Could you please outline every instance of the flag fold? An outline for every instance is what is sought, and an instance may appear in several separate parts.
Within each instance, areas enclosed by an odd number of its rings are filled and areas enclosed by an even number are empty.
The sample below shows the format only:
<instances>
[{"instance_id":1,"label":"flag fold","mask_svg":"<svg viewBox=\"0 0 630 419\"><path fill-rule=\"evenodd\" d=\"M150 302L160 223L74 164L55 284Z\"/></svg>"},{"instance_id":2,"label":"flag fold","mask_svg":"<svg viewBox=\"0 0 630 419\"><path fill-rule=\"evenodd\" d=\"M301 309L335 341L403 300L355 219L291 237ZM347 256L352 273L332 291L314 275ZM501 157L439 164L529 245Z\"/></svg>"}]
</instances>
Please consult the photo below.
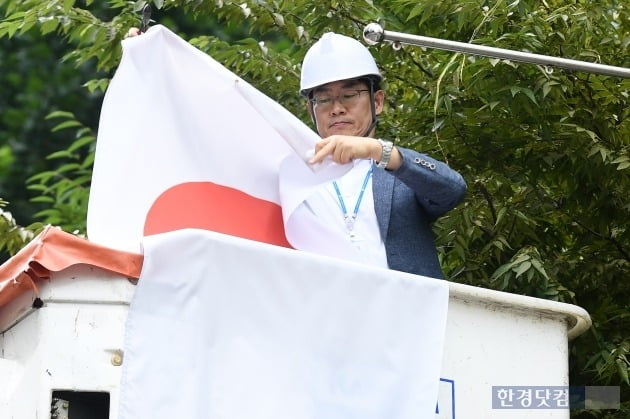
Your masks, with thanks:
<instances>
[{"instance_id":1,"label":"flag fold","mask_svg":"<svg viewBox=\"0 0 630 419\"><path fill-rule=\"evenodd\" d=\"M147 237L145 243L145 262L127 321L119 419L223 418L294 419L421 419L434 417L438 391L448 299L448 284L443 281L353 263L202 230L181 230Z\"/></svg>"}]
</instances>

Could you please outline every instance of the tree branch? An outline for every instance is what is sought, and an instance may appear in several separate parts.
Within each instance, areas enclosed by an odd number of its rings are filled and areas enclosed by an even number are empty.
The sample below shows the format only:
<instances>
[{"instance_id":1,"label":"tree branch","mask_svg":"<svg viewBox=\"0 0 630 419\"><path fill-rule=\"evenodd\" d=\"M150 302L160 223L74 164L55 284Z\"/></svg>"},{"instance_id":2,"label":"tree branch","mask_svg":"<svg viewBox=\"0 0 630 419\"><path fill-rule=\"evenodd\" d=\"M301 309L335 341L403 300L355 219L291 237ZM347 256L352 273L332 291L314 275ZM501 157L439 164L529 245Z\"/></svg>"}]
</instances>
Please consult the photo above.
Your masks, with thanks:
<instances>
[{"instance_id":1,"label":"tree branch","mask_svg":"<svg viewBox=\"0 0 630 419\"><path fill-rule=\"evenodd\" d=\"M496 224L497 220L497 216L495 208L492 200L488 190L487 189L483 184L481 181L477 180L475 183L478 187L480 189L481 193L488 204L488 206L490 210L494 224Z\"/></svg>"}]
</instances>

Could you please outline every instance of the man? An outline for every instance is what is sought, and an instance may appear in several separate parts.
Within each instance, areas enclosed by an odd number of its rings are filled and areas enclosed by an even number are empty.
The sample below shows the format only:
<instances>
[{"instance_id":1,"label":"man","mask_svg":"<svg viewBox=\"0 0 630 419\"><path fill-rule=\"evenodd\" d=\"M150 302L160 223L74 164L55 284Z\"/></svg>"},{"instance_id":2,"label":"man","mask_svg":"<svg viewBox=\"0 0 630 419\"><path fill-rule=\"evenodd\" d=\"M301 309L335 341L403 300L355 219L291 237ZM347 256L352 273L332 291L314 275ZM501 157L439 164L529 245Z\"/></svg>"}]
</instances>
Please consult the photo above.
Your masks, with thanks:
<instances>
[{"instance_id":1,"label":"man","mask_svg":"<svg viewBox=\"0 0 630 419\"><path fill-rule=\"evenodd\" d=\"M426 155L393 145L390 141L375 138L376 121L384 106L384 93L380 86L382 78L373 58L365 46L351 38L333 33L325 33L308 51L303 61L300 93L308 99L307 105L316 128L322 139L317 144L310 163L315 164L329 158L338 163L353 163L353 169L331 185L324 186L305 203L315 216L325 216L338 220L337 227L344 229L363 262L396 270L443 279L430 224L438 217L456 206L464 197L466 185L461 175L444 164Z\"/></svg>"},{"instance_id":2,"label":"man","mask_svg":"<svg viewBox=\"0 0 630 419\"><path fill-rule=\"evenodd\" d=\"M324 186L303 205L308 216L301 218L304 234L326 234L308 222L314 217L345 233L354 251L349 258L362 263L437 278L443 278L431 228L432 221L454 207L462 200L466 190L466 184L460 175L443 163L411 150L393 146L390 141L375 138L376 121L384 106L384 93L380 86L382 78L373 58L365 46L351 38L333 33L327 33L307 51L302 66L300 93L308 99L307 105L317 130L322 139L317 144L310 164L317 164L327 157L338 163L353 163L353 167L346 175L329 185ZM141 32L136 28L131 28L127 36L137 36ZM327 248L314 250L327 255Z\"/></svg>"}]
</instances>

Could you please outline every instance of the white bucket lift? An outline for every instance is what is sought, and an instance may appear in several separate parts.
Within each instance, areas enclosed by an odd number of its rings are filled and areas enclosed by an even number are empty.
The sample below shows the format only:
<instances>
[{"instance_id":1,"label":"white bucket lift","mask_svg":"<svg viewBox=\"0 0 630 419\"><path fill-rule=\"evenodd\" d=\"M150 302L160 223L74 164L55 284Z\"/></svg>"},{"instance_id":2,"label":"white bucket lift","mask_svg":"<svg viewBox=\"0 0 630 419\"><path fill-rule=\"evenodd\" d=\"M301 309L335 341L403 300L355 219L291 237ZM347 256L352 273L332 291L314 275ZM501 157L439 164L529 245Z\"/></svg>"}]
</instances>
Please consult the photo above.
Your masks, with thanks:
<instances>
[{"instance_id":1,"label":"white bucket lift","mask_svg":"<svg viewBox=\"0 0 630 419\"><path fill-rule=\"evenodd\" d=\"M0 418L28 419L35 418L117 418L125 321L135 286L129 274L132 270L139 274L138 266L126 273L114 273L83 260L77 260L57 272L50 272L50 278L36 280L38 292L30 288L4 304L0 298ZM577 306L450 283L450 295L444 354L436 418L569 418L569 409L501 410L492 408L492 386L568 386L568 340L584 332L590 325L590 318L584 310ZM108 256L101 253L94 257L133 258L128 254L111 250ZM53 254L57 243L48 243L44 240L40 247L49 247ZM10 285L5 277L0 277L0 291ZM84 245L73 240L68 246ZM335 263L325 258L320 263ZM41 258L36 263L45 266Z\"/></svg>"}]
</instances>

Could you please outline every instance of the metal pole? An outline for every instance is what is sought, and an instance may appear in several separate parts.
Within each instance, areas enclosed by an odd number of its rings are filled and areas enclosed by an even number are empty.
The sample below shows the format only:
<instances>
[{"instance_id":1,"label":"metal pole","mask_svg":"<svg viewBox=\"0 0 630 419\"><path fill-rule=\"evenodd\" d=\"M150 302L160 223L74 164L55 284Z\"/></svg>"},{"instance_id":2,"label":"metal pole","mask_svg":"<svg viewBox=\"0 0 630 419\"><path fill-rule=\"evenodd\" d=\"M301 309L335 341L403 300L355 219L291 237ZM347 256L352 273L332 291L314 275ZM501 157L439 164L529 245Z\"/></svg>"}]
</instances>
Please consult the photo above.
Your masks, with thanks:
<instances>
[{"instance_id":1,"label":"metal pole","mask_svg":"<svg viewBox=\"0 0 630 419\"><path fill-rule=\"evenodd\" d=\"M461 42L451 41L384 30L380 24L372 23L366 26L364 30L364 39L369 45L374 45L383 41L390 41L396 43L402 43L483 56L555 67L619 77L630 78L630 69L628 68L599 64L582 61L516 51Z\"/></svg>"}]
</instances>

